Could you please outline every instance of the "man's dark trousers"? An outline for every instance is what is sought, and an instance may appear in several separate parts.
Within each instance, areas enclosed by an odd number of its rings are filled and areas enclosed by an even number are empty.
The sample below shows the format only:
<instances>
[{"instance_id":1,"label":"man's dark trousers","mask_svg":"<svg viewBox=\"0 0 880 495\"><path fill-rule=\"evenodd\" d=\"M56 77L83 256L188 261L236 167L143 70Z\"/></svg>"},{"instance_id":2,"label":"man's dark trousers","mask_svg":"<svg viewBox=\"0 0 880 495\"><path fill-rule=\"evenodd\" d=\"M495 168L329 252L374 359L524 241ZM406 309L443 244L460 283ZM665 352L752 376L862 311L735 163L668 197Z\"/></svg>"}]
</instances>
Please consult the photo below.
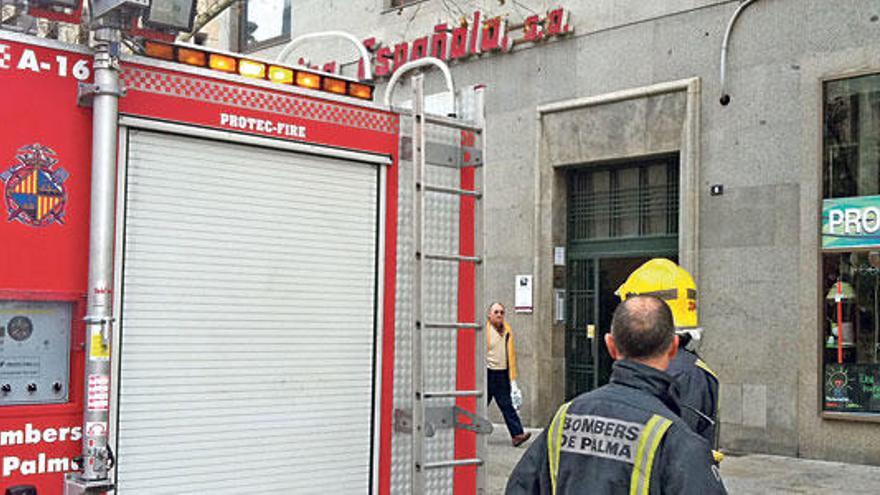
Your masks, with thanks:
<instances>
[{"instance_id":1,"label":"man's dark trousers","mask_svg":"<svg viewBox=\"0 0 880 495\"><path fill-rule=\"evenodd\" d=\"M508 370L496 370L488 369L487 383L488 393L487 404L490 404L494 397L503 416L511 437L517 436L523 434L523 428L517 413L512 404L511 397L511 387L509 377Z\"/></svg>"}]
</instances>

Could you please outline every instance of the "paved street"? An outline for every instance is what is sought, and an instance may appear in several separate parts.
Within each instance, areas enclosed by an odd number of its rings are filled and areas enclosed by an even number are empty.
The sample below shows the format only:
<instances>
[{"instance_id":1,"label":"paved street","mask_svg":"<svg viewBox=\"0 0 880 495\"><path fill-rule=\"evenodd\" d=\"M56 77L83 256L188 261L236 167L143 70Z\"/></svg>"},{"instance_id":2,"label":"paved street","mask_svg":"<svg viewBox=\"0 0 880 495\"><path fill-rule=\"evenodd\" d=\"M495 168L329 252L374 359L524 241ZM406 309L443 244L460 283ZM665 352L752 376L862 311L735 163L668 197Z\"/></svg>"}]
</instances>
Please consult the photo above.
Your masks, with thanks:
<instances>
[{"instance_id":1,"label":"paved street","mask_svg":"<svg viewBox=\"0 0 880 495\"><path fill-rule=\"evenodd\" d=\"M853 494L880 494L880 467L817 461L765 455L747 455L743 456L728 456L722 464L722 474L730 494L794 494L823 495L840 493ZM512 448L504 425L495 425L495 429L489 440L488 466L489 470L488 495L503 494L508 475L526 447ZM541 430L529 430L535 438Z\"/></svg>"}]
</instances>

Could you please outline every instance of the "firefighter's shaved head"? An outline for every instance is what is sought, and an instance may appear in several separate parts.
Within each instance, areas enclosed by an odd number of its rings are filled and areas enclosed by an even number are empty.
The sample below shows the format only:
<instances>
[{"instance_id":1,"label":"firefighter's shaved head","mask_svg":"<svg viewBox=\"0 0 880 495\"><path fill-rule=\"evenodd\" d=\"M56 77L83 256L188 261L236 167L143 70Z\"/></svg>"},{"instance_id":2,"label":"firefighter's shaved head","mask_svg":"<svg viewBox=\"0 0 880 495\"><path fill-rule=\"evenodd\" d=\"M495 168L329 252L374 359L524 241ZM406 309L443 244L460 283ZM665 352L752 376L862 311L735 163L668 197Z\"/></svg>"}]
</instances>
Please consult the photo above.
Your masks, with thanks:
<instances>
[{"instance_id":1,"label":"firefighter's shaved head","mask_svg":"<svg viewBox=\"0 0 880 495\"><path fill-rule=\"evenodd\" d=\"M610 352L615 359L624 358L639 361L660 359L663 370L669 365L665 358L671 359L675 353L674 343L676 339L673 316L668 306L661 299L651 296L634 296L621 303L614 312L611 327L610 339L605 338Z\"/></svg>"}]
</instances>

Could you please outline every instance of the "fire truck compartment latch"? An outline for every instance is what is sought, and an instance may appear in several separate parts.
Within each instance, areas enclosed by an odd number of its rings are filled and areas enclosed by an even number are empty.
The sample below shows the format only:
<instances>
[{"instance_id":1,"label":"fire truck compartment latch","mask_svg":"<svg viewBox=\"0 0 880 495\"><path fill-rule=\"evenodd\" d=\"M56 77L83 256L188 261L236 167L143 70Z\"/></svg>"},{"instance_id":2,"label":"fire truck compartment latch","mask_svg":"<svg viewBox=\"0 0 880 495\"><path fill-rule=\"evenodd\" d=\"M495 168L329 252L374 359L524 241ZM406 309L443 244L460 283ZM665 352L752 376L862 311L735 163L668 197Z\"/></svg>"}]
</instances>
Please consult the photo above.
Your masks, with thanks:
<instances>
[{"instance_id":1,"label":"fire truck compartment latch","mask_svg":"<svg viewBox=\"0 0 880 495\"><path fill-rule=\"evenodd\" d=\"M126 88L125 88L120 85L119 91L114 91L103 89L98 85L89 83L79 82L77 92L77 104L81 107L91 107L95 95L113 95L119 97L125 96L127 92Z\"/></svg>"},{"instance_id":2,"label":"fire truck compartment latch","mask_svg":"<svg viewBox=\"0 0 880 495\"><path fill-rule=\"evenodd\" d=\"M433 437L437 429L456 428L475 432L479 434L490 434L493 429L491 422L487 418L482 418L471 412L456 406L448 407L426 407L425 412L425 437ZM394 409L394 426L396 432L412 433L412 414L410 409ZM465 416L470 421L466 423L459 421L459 416Z\"/></svg>"}]
</instances>

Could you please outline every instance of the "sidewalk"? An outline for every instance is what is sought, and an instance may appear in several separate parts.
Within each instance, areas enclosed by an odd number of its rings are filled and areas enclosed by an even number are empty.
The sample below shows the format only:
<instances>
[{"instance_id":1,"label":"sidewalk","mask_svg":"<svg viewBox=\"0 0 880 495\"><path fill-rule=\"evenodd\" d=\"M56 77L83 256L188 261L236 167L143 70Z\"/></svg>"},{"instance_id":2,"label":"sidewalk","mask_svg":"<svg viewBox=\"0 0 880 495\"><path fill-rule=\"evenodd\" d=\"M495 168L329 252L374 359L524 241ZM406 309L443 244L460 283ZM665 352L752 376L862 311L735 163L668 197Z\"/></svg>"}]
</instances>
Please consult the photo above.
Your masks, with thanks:
<instances>
[{"instance_id":1,"label":"sidewalk","mask_svg":"<svg viewBox=\"0 0 880 495\"><path fill-rule=\"evenodd\" d=\"M819 461L768 455L746 455L742 456L729 456L722 462L721 471L725 484L730 494L805 494L812 495L845 493L849 495L880 494L880 467ZM489 439L488 466L489 477L487 495L503 495L508 476L519 458L542 430L526 429L534 435L527 444L518 448L513 448L505 426L496 424Z\"/></svg>"}]
</instances>

